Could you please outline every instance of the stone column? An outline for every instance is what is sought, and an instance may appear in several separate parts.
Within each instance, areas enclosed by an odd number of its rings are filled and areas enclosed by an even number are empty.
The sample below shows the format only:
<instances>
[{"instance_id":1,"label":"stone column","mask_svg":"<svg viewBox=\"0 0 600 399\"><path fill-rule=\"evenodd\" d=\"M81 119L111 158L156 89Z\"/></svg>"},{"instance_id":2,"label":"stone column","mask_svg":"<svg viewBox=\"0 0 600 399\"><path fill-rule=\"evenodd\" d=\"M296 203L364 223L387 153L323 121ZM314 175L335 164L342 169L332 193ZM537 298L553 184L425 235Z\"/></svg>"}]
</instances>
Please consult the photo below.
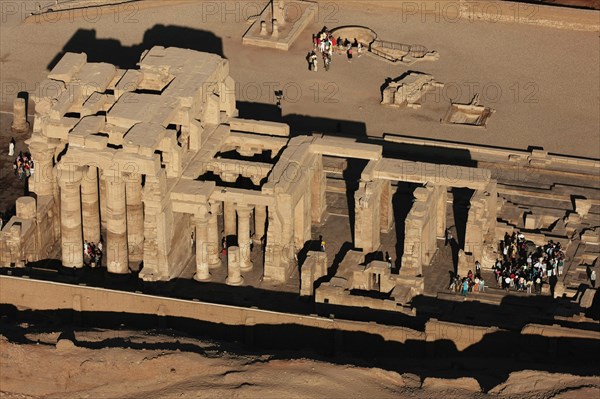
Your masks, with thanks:
<instances>
[{"instance_id":1,"label":"stone column","mask_svg":"<svg viewBox=\"0 0 600 399\"><path fill-rule=\"evenodd\" d=\"M257 205L255 208L255 217L254 215L255 223L255 227L254 242L258 245L265 234L266 223L267 215L267 207L262 205Z\"/></svg>"},{"instance_id":2,"label":"stone column","mask_svg":"<svg viewBox=\"0 0 600 399\"><path fill-rule=\"evenodd\" d=\"M83 239L96 244L100 241L100 225L99 202L98 179L98 171L96 167L92 166L88 166L85 170L82 181L81 188L81 202L83 222Z\"/></svg>"},{"instance_id":3,"label":"stone column","mask_svg":"<svg viewBox=\"0 0 600 399\"><path fill-rule=\"evenodd\" d=\"M52 194L54 202L53 212L49 212L53 215L49 215L49 217L53 216L55 211L55 215L56 223L54 223L54 234L55 240L60 240L61 234L60 235L61 224L60 220L61 216L61 208L60 204L61 200L60 187L60 172L57 167L52 169Z\"/></svg>"},{"instance_id":4,"label":"stone column","mask_svg":"<svg viewBox=\"0 0 600 399\"><path fill-rule=\"evenodd\" d=\"M392 202L393 194L390 181L383 181L382 184L382 188L380 208L380 231L383 233L389 233L393 227L394 221L394 212Z\"/></svg>"},{"instance_id":5,"label":"stone column","mask_svg":"<svg viewBox=\"0 0 600 399\"><path fill-rule=\"evenodd\" d=\"M211 210L208 217L208 261L210 269L215 269L221 267L221 261L219 257L220 245L218 226L218 214L220 206L220 203L211 203Z\"/></svg>"},{"instance_id":6,"label":"stone column","mask_svg":"<svg viewBox=\"0 0 600 399\"><path fill-rule=\"evenodd\" d=\"M252 270L253 266L251 258L251 248L250 225L250 214L252 210L251 206L238 204L237 208L238 222L238 243L240 254L240 259L241 269L243 272Z\"/></svg>"},{"instance_id":7,"label":"stone column","mask_svg":"<svg viewBox=\"0 0 600 399\"><path fill-rule=\"evenodd\" d=\"M106 205L107 237L106 244L107 268L110 273L121 274L125 274L129 273L127 235L126 200L125 183L119 172L105 171L106 189Z\"/></svg>"},{"instance_id":8,"label":"stone column","mask_svg":"<svg viewBox=\"0 0 600 399\"><path fill-rule=\"evenodd\" d=\"M240 248L235 246L228 248L228 275L226 279L226 285L237 286L242 285L244 281L243 277L241 276L240 261Z\"/></svg>"},{"instance_id":9,"label":"stone column","mask_svg":"<svg viewBox=\"0 0 600 399\"><path fill-rule=\"evenodd\" d=\"M194 216L192 221L195 227L196 233L196 272L194 279L201 282L211 280L211 276L209 271L208 252L209 241L208 238L208 230L209 216L207 212Z\"/></svg>"},{"instance_id":10,"label":"stone column","mask_svg":"<svg viewBox=\"0 0 600 399\"><path fill-rule=\"evenodd\" d=\"M126 187L127 228L127 235L129 256L129 260L133 262L141 262L143 258L144 228L144 219L142 199L142 184L141 186L142 176L139 174L131 174L125 177Z\"/></svg>"},{"instance_id":11,"label":"stone column","mask_svg":"<svg viewBox=\"0 0 600 399\"><path fill-rule=\"evenodd\" d=\"M29 142L29 147L35 166L35 172L29 180L30 191L35 193L38 197L43 196L53 196L53 182L54 178L52 161L53 157L53 149L49 147L46 143L39 141L35 141L33 142Z\"/></svg>"},{"instance_id":12,"label":"stone column","mask_svg":"<svg viewBox=\"0 0 600 399\"><path fill-rule=\"evenodd\" d=\"M38 235L35 226L38 225L37 214L37 204L36 199L30 196L18 197L15 204L16 212L16 217L25 220L32 221L32 228L26 230L21 227L19 230L21 232L15 237L19 241L18 246L23 248L19 252L19 257L18 261L21 262L23 267L25 266L25 261L30 262L39 259L41 241L38 239ZM23 242L20 237L24 235L27 237L27 241ZM5 243L0 243L0 250L4 250L1 245ZM33 234L27 234L33 230Z\"/></svg>"},{"instance_id":13,"label":"stone column","mask_svg":"<svg viewBox=\"0 0 600 399\"><path fill-rule=\"evenodd\" d=\"M285 2L284 0L277 0L274 2L273 9L274 19L277 20L280 26L284 26L286 21L285 18L286 17Z\"/></svg>"},{"instance_id":14,"label":"stone column","mask_svg":"<svg viewBox=\"0 0 600 399\"><path fill-rule=\"evenodd\" d=\"M447 201L447 186L437 186L436 189L436 193L437 199L436 203L437 211L437 238L445 238L446 230L447 226L446 225Z\"/></svg>"},{"instance_id":15,"label":"stone column","mask_svg":"<svg viewBox=\"0 0 600 399\"><path fill-rule=\"evenodd\" d=\"M27 121L26 108L26 104L24 98L16 98L13 103L13 122L10 128L16 131L24 131L29 128L29 124Z\"/></svg>"},{"instance_id":16,"label":"stone column","mask_svg":"<svg viewBox=\"0 0 600 399\"><path fill-rule=\"evenodd\" d=\"M100 207L100 211L101 229L106 231L107 225L107 209L106 202L107 204L106 195L106 179L103 171L99 169L99 187Z\"/></svg>"},{"instance_id":17,"label":"stone column","mask_svg":"<svg viewBox=\"0 0 600 399\"><path fill-rule=\"evenodd\" d=\"M71 167L69 168L61 168L59 172L60 191L61 223L61 237L62 263L64 267L75 268L83 268L83 246L81 205L80 190L82 175L81 167Z\"/></svg>"},{"instance_id":18,"label":"stone column","mask_svg":"<svg viewBox=\"0 0 600 399\"><path fill-rule=\"evenodd\" d=\"M272 22L272 37L274 38L278 38L279 36L279 27L278 20L274 19Z\"/></svg>"},{"instance_id":19,"label":"stone column","mask_svg":"<svg viewBox=\"0 0 600 399\"><path fill-rule=\"evenodd\" d=\"M326 188L327 184L326 179L326 175L323 169L322 155L318 153L314 166L314 172L310 183L311 191L311 218L313 223L321 223L325 214L327 208L326 197Z\"/></svg>"},{"instance_id":20,"label":"stone column","mask_svg":"<svg viewBox=\"0 0 600 399\"><path fill-rule=\"evenodd\" d=\"M234 203L225 201L224 204L224 210L223 214L224 222L224 236L226 237L231 236L236 234L236 213Z\"/></svg>"},{"instance_id":21,"label":"stone column","mask_svg":"<svg viewBox=\"0 0 600 399\"><path fill-rule=\"evenodd\" d=\"M372 182L360 182L359 188L355 193L355 222L354 229L355 233L354 238L356 248L360 248L366 253L375 251L380 247L381 243L380 211L382 180L377 180Z\"/></svg>"}]
</instances>

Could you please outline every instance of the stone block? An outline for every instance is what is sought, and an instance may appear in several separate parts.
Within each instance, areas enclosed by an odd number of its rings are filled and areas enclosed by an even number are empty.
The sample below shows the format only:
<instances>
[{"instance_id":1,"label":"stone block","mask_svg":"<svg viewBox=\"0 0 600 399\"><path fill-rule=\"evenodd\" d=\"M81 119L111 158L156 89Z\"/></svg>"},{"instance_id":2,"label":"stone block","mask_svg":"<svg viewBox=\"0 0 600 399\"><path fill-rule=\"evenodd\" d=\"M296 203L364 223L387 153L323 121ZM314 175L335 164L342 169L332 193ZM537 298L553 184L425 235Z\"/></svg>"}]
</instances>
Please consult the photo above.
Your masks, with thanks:
<instances>
[{"instance_id":1,"label":"stone block","mask_svg":"<svg viewBox=\"0 0 600 399\"><path fill-rule=\"evenodd\" d=\"M237 131L268 135L277 136L289 136L290 132L289 125L282 123L255 120L232 118L229 122L231 131Z\"/></svg>"},{"instance_id":2,"label":"stone block","mask_svg":"<svg viewBox=\"0 0 600 399\"><path fill-rule=\"evenodd\" d=\"M583 308L589 308L593 305L594 298L597 292L597 289L589 288L587 288L581 297L580 302L580 306Z\"/></svg>"},{"instance_id":3,"label":"stone block","mask_svg":"<svg viewBox=\"0 0 600 399\"><path fill-rule=\"evenodd\" d=\"M54 138L62 140L67 141L69 133L75 126L80 120L76 118L62 118L58 121L48 121L46 128L46 135L50 138Z\"/></svg>"},{"instance_id":4,"label":"stone block","mask_svg":"<svg viewBox=\"0 0 600 399\"><path fill-rule=\"evenodd\" d=\"M128 70L119 81L115 87L114 93L117 100L119 99L123 93L136 91L142 79L142 73L136 70Z\"/></svg>"},{"instance_id":5,"label":"stone block","mask_svg":"<svg viewBox=\"0 0 600 399\"><path fill-rule=\"evenodd\" d=\"M86 64L87 60L87 55L84 53L73 53L67 52L61 59L48 75L48 78L65 82L70 82L75 74Z\"/></svg>"},{"instance_id":6,"label":"stone block","mask_svg":"<svg viewBox=\"0 0 600 399\"><path fill-rule=\"evenodd\" d=\"M16 204L16 214L18 218L27 219L31 219L35 218L36 214L36 202L35 198L26 196L28 197L21 197L17 199Z\"/></svg>"},{"instance_id":7,"label":"stone block","mask_svg":"<svg viewBox=\"0 0 600 399\"><path fill-rule=\"evenodd\" d=\"M105 92L116 74L116 68L114 65L106 63L86 63L81 67L71 79L73 84L79 85L82 95L86 98L97 92L101 93Z\"/></svg>"},{"instance_id":8,"label":"stone block","mask_svg":"<svg viewBox=\"0 0 600 399\"><path fill-rule=\"evenodd\" d=\"M592 201L588 199L582 198L575 198L575 210L582 218L586 216L589 212L592 206Z\"/></svg>"},{"instance_id":9,"label":"stone block","mask_svg":"<svg viewBox=\"0 0 600 399\"><path fill-rule=\"evenodd\" d=\"M525 224L525 229L530 230L535 230L537 227L537 217L534 215L530 213L528 213L527 215L526 213Z\"/></svg>"}]
</instances>

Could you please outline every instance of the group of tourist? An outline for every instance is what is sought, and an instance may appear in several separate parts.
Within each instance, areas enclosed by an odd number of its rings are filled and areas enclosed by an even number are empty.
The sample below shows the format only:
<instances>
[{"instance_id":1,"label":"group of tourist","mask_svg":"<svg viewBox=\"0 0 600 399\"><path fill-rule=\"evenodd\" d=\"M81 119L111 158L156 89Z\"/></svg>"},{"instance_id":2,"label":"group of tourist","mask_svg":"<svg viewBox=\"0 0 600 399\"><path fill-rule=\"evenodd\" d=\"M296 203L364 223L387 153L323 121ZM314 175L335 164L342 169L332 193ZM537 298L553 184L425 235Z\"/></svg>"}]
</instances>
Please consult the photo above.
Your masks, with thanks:
<instances>
[{"instance_id":1,"label":"group of tourist","mask_svg":"<svg viewBox=\"0 0 600 399\"><path fill-rule=\"evenodd\" d=\"M309 63L310 70L317 72L318 70L319 57L316 52L320 53L325 70L329 71L332 61L334 51L341 53L345 52L347 56L348 61L352 62L355 47L359 57L362 55L363 46L356 38L352 43L347 39L342 40L341 37L335 38L328 29L327 27L324 27L319 33L313 35L313 51L310 52L307 58Z\"/></svg>"},{"instance_id":2,"label":"group of tourist","mask_svg":"<svg viewBox=\"0 0 600 399\"><path fill-rule=\"evenodd\" d=\"M541 294L543 284L549 284L552 295L559 276L564 275L565 261L565 254L560 242L548 241L546 245L535 246L531 241L527 241L525 235L517 231L511 234L505 233L504 238L499 243L499 252L503 256L497 259L492 269L494 273L498 287L507 291L514 290L531 294ZM485 291L486 284L481 274L481 266L478 260L475 264L475 274L470 269L467 276L462 278L456 274L452 275L448 289L466 296L470 292L480 292ZM593 288L595 287L596 271L588 267L588 278ZM447 230L446 235L447 242L453 238Z\"/></svg>"},{"instance_id":3,"label":"group of tourist","mask_svg":"<svg viewBox=\"0 0 600 399\"><path fill-rule=\"evenodd\" d=\"M532 251L531 244L526 241L524 234L515 231L512 235L505 233L504 239L500 242L499 249L502 254L502 259L498 259L493 267L497 280L498 286L506 290L514 289L521 291L540 293L545 279L555 279L564 273L565 255L560 243L552 240L542 246L536 246Z\"/></svg>"},{"instance_id":4,"label":"group of tourist","mask_svg":"<svg viewBox=\"0 0 600 399\"><path fill-rule=\"evenodd\" d=\"M100 266L102 261L103 253L103 243L101 238L97 245L93 242L88 243L86 239L84 242L83 248L84 254L84 263L92 267Z\"/></svg>"},{"instance_id":5,"label":"group of tourist","mask_svg":"<svg viewBox=\"0 0 600 399\"><path fill-rule=\"evenodd\" d=\"M523 292L541 294L542 285L547 281L555 280L564 273L565 255L560 243L551 240L545 245L532 247L531 242L527 242L523 233L515 232L511 235L506 233L503 240L499 242L499 248L502 258L497 260L492 269L497 281L497 286L507 291L512 289ZM449 289L467 296L468 292L481 292L485 290L486 284L481 274L481 265L478 260L475 264L475 274L470 269L467 276L462 278L456 274L452 276Z\"/></svg>"},{"instance_id":6,"label":"group of tourist","mask_svg":"<svg viewBox=\"0 0 600 399\"><path fill-rule=\"evenodd\" d=\"M34 172L34 163L31 157L31 155L28 151L24 153L21 151L14 161L13 166L14 174L19 176L19 179L22 180L31 176Z\"/></svg>"},{"instance_id":7,"label":"group of tourist","mask_svg":"<svg viewBox=\"0 0 600 399\"><path fill-rule=\"evenodd\" d=\"M465 296L470 292L485 292L486 283L481 274L481 266L479 261L475 262L476 270L475 274L470 270L468 271L467 276L461 278L458 274L453 274L451 280L450 284L448 289L455 292L459 293Z\"/></svg>"}]
</instances>

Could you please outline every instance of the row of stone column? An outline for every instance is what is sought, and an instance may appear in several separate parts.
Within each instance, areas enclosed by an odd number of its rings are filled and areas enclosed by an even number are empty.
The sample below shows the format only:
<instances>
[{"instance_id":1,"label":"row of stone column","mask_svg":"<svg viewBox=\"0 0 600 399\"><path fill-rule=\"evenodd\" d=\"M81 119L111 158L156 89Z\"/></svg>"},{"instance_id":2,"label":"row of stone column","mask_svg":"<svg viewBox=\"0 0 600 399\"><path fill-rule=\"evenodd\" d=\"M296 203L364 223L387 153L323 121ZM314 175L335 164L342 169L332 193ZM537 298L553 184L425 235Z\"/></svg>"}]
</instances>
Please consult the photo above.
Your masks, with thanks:
<instances>
[{"instance_id":1,"label":"row of stone column","mask_svg":"<svg viewBox=\"0 0 600 399\"><path fill-rule=\"evenodd\" d=\"M265 206L254 206L243 204L235 204L231 202L223 202L223 210L224 238L237 235L238 245L227 248L228 277L226 282L230 285L240 285L244 282L240 272L247 272L253 270L253 263L251 257L251 214L254 209L255 233L254 238L258 240L262 239L265 233L267 210ZM220 268L221 263L219 256L218 214L221 203L211 203L207 208L201 210L193 217L192 222L195 227L196 245L196 273L194 278L198 281L211 281L210 269Z\"/></svg>"},{"instance_id":2,"label":"row of stone column","mask_svg":"<svg viewBox=\"0 0 600 399\"><path fill-rule=\"evenodd\" d=\"M101 235L101 219L105 221L107 234L104 252L107 260L107 268L109 272L119 274L129 273L129 260L142 260L144 235L143 226L143 207L141 193L141 176L129 176L125 178L119 173L103 172L104 191L99 192L98 170L95 166L83 167L59 167L60 198L62 263L64 267L77 268L83 267L83 241L99 243ZM100 202L104 203L100 214Z\"/></svg>"}]
</instances>

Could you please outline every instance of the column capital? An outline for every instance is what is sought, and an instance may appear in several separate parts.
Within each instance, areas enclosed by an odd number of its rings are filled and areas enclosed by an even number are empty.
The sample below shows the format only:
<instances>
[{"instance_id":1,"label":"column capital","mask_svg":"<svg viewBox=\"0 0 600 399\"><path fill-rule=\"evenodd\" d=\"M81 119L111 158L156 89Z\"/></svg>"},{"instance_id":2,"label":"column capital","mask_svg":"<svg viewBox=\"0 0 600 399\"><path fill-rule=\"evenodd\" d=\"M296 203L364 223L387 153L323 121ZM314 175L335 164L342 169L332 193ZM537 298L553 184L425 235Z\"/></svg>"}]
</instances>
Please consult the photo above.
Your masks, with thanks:
<instances>
[{"instance_id":1,"label":"column capital","mask_svg":"<svg viewBox=\"0 0 600 399\"><path fill-rule=\"evenodd\" d=\"M29 147L29 151L31 152L32 156L35 160L50 159L54 156L54 148L49 146L48 143L40 141L32 141L31 139L26 141Z\"/></svg>"},{"instance_id":2,"label":"column capital","mask_svg":"<svg viewBox=\"0 0 600 399\"><path fill-rule=\"evenodd\" d=\"M70 164L59 164L58 166L57 175L60 186L64 187L68 185L80 185L83 177L83 168L80 166L72 163Z\"/></svg>"},{"instance_id":3,"label":"column capital","mask_svg":"<svg viewBox=\"0 0 600 399\"><path fill-rule=\"evenodd\" d=\"M204 204L200 204L195 206L192 213L192 222L195 223L207 223L209 218L210 207L208 203Z\"/></svg>"},{"instance_id":4,"label":"column capital","mask_svg":"<svg viewBox=\"0 0 600 399\"><path fill-rule=\"evenodd\" d=\"M123 176L121 172L121 171L110 169L102 169L102 173L101 175L104 180L108 183L119 183L123 182Z\"/></svg>"},{"instance_id":5,"label":"column capital","mask_svg":"<svg viewBox=\"0 0 600 399\"><path fill-rule=\"evenodd\" d=\"M249 216L251 211L254 209L254 206L246 204L243 204L237 203L235 208L239 216L241 214L245 216Z\"/></svg>"},{"instance_id":6,"label":"column capital","mask_svg":"<svg viewBox=\"0 0 600 399\"><path fill-rule=\"evenodd\" d=\"M208 204L209 212L212 214L218 214L220 210L221 206L221 201L210 200Z\"/></svg>"},{"instance_id":7,"label":"column capital","mask_svg":"<svg viewBox=\"0 0 600 399\"><path fill-rule=\"evenodd\" d=\"M142 178L142 174L141 174L137 172L127 172L123 173L123 179L124 179L126 183L132 184L136 184L141 183Z\"/></svg>"}]
</instances>

